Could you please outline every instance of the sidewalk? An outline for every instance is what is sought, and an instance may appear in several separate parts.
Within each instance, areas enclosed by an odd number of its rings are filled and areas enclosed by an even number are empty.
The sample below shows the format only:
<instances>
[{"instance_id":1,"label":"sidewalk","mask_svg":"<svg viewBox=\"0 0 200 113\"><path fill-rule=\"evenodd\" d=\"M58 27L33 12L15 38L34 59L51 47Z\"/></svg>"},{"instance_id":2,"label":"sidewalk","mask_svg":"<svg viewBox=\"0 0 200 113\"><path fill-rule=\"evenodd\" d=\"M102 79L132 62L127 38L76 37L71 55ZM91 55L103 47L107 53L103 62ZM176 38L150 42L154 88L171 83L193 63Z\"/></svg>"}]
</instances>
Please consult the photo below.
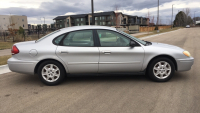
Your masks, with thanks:
<instances>
[{"instance_id":1,"label":"sidewalk","mask_svg":"<svg viewBox=\"0 0 200 113\"><path fill-rule=\"evenodd\" d=\"M0 50L0 56L11 55L11 49L3 49L5 50Z\"/></svg>"}]
</instances>

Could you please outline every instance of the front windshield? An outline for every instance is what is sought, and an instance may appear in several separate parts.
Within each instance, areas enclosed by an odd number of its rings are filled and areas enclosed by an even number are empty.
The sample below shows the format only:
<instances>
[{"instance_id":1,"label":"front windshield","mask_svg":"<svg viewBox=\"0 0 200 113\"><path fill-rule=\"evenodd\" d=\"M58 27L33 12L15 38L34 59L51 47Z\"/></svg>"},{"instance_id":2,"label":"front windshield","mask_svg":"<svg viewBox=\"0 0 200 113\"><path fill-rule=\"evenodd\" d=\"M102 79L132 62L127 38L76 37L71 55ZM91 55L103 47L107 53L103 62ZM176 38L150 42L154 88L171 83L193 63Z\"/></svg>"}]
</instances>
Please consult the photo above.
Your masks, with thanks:
<instances>
[{"instance_id":1,"label":"front windshield","mask_svg":"<svg viewBox=\"0 0 200 113\"><path fill-rule=\"evenodd\" d=\"M57 30L53 32L48 34L37 40L35 41L38 42L53 34L54 34L60 31L61 30Z\"/></svg>"},{"instance_id":2,"label":"front windshield","mask_svg":"<svg viewBox=\"0 0 200 113\"><path fill-rule=\"evenodd\" d=\"M131 38L134 40L135 40L144 45L146 45L146 42L139 39L133 36L121 31L118 31L118 32Z\"/></svg>"}]
</instances>

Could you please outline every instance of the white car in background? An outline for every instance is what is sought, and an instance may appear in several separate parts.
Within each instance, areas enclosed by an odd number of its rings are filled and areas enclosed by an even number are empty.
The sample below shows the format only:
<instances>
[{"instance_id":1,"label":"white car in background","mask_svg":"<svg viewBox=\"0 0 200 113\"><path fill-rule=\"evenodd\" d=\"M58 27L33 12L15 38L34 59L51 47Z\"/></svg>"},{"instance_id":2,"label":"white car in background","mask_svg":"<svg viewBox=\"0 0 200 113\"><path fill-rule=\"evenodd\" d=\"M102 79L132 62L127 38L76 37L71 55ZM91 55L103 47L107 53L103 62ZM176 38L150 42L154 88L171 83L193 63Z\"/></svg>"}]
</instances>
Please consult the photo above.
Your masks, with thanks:
<instances>
[{"instance_id":1,"label":"white car in background","mask_svg":"<svg viewBox=\"0 0 200 113\"><path fill-rule=\"evenodd\" d=\"M190 25L186 25L186 28L190 28Z\"/></svg>"}]
</instances>

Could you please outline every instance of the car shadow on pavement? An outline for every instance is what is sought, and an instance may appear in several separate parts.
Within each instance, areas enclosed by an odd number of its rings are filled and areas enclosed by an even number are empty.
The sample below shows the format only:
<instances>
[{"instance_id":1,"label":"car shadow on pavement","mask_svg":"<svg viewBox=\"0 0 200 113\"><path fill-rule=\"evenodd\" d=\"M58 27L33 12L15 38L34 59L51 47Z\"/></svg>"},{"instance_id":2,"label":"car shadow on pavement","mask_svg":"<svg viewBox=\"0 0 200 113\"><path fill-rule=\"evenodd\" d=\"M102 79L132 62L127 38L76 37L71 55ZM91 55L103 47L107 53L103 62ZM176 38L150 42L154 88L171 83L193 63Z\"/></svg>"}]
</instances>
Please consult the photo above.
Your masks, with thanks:
<instances>
[{"instance_id":1,"label":"car shadow on pavement","mask_svg":"<svg viewBox=\"0 0 200 113\"><path fill-rule=\"evenodd\" d=\"M109 82L113 83L113 82L117 83L118 82L134 82L153 83L160 83L158 82L154 82L149 79L146 75L126 75L127 74L123 75L92 75L86 76L88 75L79 75L66 77L64 81L61 85L64 85L78 83L89 83L94 82L98 83ZM14 80L15 84L23 84L38 85L42 87L45 86L40 80L38 76L39 75L31 75L23 74L22 76L21 74L15 82ZM176 72L172 79L169 81L167 82L172 82L183 81L187 80L189 77L190 76L186 74L188 73L181 72L183 73L177 72Z\"/></svg>"}]
</instances>

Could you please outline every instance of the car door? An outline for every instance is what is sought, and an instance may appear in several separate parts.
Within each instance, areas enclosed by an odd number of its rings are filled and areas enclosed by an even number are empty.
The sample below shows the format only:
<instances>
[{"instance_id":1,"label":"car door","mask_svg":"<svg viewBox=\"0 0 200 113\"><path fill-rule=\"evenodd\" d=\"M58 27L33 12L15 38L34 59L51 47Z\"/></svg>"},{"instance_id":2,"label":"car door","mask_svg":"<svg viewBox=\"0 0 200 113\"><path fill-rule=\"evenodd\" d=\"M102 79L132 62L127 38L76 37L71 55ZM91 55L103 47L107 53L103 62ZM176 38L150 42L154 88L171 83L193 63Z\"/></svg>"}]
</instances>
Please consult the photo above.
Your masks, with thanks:
<instances>
[{"instance_id":1,"label":"car door","mask_svg":"<svg viewBox=\"0 0 200 113\"><path fill-rule=\"evenodd\" d=\"M142 66L144 57L144 49L137 43L138 45L134 47L131 47L129 46L130 42L131 39L121 34L114 31L106 30L96 30L97 36L99 40L100 44L99 50L100 52L99 69L99 73L116 72L137 72L141 71Z\"/></svg>"},{"instance_id":2,"label":"car door","mask_svg":"<svg viewBox=\"0 0 200 113\"><path fill-rule=\"evenodd\" d=\"M69 71L69 73L97 73L98 69L99 52L98 47L95 47L94 45L93 34L93 30L82 30L80 31L76 31L68 33L66 37L62 40L61 45L57 47L56 53L58 57L62 59L66 64Z\"/></svg>"}]
</instances>

